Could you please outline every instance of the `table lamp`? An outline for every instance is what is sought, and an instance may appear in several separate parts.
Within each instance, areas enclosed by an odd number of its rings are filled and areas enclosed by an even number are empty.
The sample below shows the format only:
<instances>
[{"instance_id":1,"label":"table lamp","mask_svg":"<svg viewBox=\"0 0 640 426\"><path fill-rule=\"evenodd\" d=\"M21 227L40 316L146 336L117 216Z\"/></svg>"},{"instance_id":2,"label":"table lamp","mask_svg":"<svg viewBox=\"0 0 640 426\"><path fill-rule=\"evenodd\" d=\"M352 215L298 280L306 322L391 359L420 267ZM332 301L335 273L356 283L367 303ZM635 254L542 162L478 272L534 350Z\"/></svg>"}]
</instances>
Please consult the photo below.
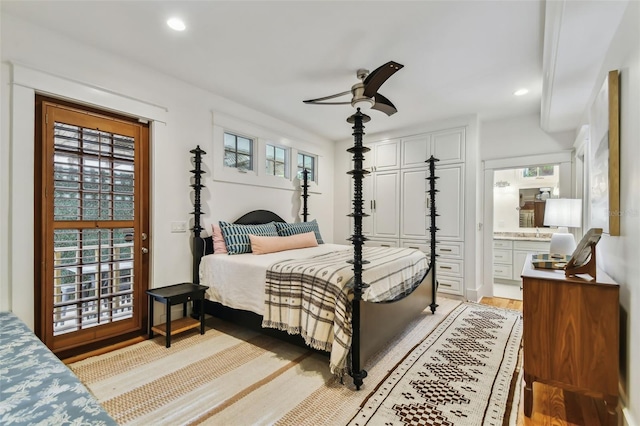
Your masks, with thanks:
<instances>
[{"instance_id":1,"label":"table lamp","mask_svg":"<svg viewBox=\"0 0 640 426\"><path fill-rule=\"evenodd\" d=\"M556 199L548 198L545 205L544 226L554 226L558 227L558 232L552 234L550 246L550 253L554 254L571 255L576 247L575 236L567 231L569 227L577 228L581 226L582 203L582 199Z\"/></svg>"}]
</instances>

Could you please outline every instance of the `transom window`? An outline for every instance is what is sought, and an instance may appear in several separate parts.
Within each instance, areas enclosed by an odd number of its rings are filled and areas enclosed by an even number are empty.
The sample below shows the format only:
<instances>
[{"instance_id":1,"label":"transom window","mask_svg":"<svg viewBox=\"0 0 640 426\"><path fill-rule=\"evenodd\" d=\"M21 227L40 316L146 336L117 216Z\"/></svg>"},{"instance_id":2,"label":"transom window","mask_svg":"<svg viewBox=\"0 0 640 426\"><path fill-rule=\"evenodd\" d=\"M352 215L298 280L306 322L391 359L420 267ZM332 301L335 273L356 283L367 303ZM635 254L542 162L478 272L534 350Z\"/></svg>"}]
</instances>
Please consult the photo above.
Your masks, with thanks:
<instances>
[{"instance_id":1,"label":"transom window","mask_svg":"<svg viewBox=\"0 0 640 426\"><path fill-rule=\"evenodd\" d=\"M254 143L253 139L226 132L224 134L224 163L225 167L236 168L242 170L253 170L253 147Z\"/></svg>"},{"instance_id":2,"label":"transom window","mask_svg":"<svg viewBox=\"0 0 640 426\"><path fill-rule=\"evenodd\" d=\"M288 173L287 172L287 163L286 159L287 149L285 148L273 145L267 144L266 147L266 174L269 175L286 178Z\"/></svg>"},{"instance_id":3,"label":"transom window","mask_svg":"<svg viewBox=\"0 0 640 426\"><path fill-rule=\"evenodd\" d=\"M316 176L315 171L316 165L315 156L310 155L301 153L299 153L298 156L297 175L300 180L304 179L302 173L304 169L308 169L309 173L308 177L309 181L316 181Z\"/></svg>"}]
</instances>

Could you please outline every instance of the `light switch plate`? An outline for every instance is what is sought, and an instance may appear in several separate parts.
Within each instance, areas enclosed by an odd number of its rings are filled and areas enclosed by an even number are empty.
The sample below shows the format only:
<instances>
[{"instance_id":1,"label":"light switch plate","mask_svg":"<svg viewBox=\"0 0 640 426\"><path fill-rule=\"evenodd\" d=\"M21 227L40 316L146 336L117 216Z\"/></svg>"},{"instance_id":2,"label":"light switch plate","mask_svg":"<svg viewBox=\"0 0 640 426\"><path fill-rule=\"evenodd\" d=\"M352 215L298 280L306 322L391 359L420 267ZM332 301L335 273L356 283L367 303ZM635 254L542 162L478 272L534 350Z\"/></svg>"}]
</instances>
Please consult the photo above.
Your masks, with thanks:
<instances>
[{"instance_id":1,"label":"light switch plate","mask_svg":"<svg viewBox=\"0 0 640 426\"><path fill-rule=\"evenodd\" d=\"M186 232L186 222L184 221L173 221L175 222L171 222L171 232L174 233L182 233Z\"/></svg>"}]
</instances>

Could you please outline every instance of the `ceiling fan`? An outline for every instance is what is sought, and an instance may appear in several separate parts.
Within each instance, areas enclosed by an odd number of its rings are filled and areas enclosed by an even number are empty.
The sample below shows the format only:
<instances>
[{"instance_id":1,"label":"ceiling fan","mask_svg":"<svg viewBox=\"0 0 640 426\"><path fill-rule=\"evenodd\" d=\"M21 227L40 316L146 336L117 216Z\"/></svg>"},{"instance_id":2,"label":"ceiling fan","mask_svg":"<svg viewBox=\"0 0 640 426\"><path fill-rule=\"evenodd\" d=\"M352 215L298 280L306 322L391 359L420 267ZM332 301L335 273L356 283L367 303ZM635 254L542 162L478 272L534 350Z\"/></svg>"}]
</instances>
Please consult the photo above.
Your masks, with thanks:
<instances>
[{"instance_id":1,"label":"ceiling fan","mask_svg":"<svg viewBox=\"0 0 640 426\"><path fill-rule=\"evenodd\" d=\"M389 116L397 112L396 108L389 99L377 92L381 85L396 72L404 66L393 61L390 61L385 64L377 68L372 73L365 69L361 69L357 70L357 76L361 81L353 85L351 90L328 96L304 101L303 102L308 104L329 105L341 105L350 104L354 107L363 102L369 104L370 108L378 110L385 113ZM339 102L323 102L325 101L343 96L350 93L353 95L351 101Z\"/></svg>"}]
</instances>

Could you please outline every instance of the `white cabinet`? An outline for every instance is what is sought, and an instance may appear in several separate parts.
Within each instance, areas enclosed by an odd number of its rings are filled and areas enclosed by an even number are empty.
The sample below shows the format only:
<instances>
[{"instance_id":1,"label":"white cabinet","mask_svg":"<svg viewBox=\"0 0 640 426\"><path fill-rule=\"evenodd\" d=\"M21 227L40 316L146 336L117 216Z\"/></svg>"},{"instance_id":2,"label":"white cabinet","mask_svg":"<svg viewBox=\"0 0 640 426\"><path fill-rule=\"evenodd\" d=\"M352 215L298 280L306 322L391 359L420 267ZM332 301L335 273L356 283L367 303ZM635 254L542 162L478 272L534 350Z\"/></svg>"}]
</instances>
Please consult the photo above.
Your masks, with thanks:
<instances>
[{"instance_id":1,"label":"white cabinet","mask_svg":"<svg viewBox=\"0 0 640 426\"><path fill-rule=\"evenodd\" d=\"M455 128L432 133L432 149L431 154L436 158L440 160L438 164L440 165L464 162L465 144L465 128Z\"/></svg>"},{"instance_id":2,"label":"white cabinet","mask_svg":"<svg viewBox=\"0 0 640 426\"><path fill-rule=\"evenodd\" d=\"M364 210L369 216L363 218L363 234L371 238L399 238L400 206L400 171L384 171L382 172L375 172L368 176L363 181L363 188Z\"/></svg>"},{"instance_id":3,"label":"white cabinet","mask_svg":"<svg viewBox=\"0 0 640 426\"><path fill-rule=\"evenodd\" d=\"M428 189L428 181L426 180L429 174L428 169L423 168L415 169L401 170L401 223L400 238L407 239L425 240L428 236L429 219L427 205L428 195L426 192Z\"/></svg>"},{"instance_id":4,"label":"white cabinet","mask_svg":"<svg viewBox=\"0 0 640 426\"><path fill-rule=\"evenodd\" d=\"M527 255L531 253L548 253L549 249L550 243L546 241L516 240L493 240L493 273L494 279L501 279L521 282L521 275Z\"/></svg>"},{"instance_id":5,"label":"white cabinet","mask_svg":"<svg viewBox=\"0 0 640 426\"><path fill-rule=\"evenodd\" d=\"M549 253L550 246L550 242L542 241L513 241L513 274L512 279L514 280L521 281L521 275L527 255L531 253Z\"/></svg>"},{"instance_id":6,"label":"white cabinet","mask_svg":"<svg viewBox=\"0 0 640 426\"><path fill-rule=\"evenodd\" d=\"M513 246L512 241L500 240L494 240L493 247L493 274L494 278L505 279L512 280L513 270Z\"/></svg>"},{"instance_id":7,"label":"white cabinet","mask_svg":"<svg viewBox=\"0 0 640 426\"><path fill-rule=\"evenodd\" d=\"M376 171L395 170L400 168L400 139L395 139L393 140L383 141L365 145L372 150L364 154L363 168L370 171Z\"/></svg>"},{"instance_id":8,"label":"white cabinet","mask_svg":"<svg viewBox=\"0 0 640 426\"><path fill-rule=\"evenodd\" d=\"M368 239L365 246L414 247L428 253L430 249L428 179L429 173L427 160L432 154L440 160L436 165L436 188L438 192L435 199L437 216L436 221L438 242L436 249L439 256L436 263L439 291L459 295L464 294L464 182L465 128L455 128L366 144L372 150L365 154L364 168L372 172L363 179L363 211L370 216L363 218L363 233Z\"/></svg>"},{"instance_id":9,"label":"white cabinet","mask_svg":"<svg viewBox=\"0 0 640 426\"><path fill-rule=\"evenodd\" d=\"M464 128L457 128L417 135L401 139L402 148L401 157L402 155L401 168L411 168L424 167L426 162L431 155L440 160L437 165L440 165L464 162L465 140L465 132Z\"/></svg>"},{"instance_id":10,"label":"white cabinet","mask_svg":"<svg viewBox=\"0 0 640 426\"><path fill-rule=\"evenodd\" d=\"M439 216L437 219L437 226L439 229L437 233L438 240L464 240L464 165L460 164L440 166L436 163L436 174L439 178L436 182L436 188L439 192L436 195L435 201L436 205L436 211Z\"/></svg>"},{"instance_id":11,"label":"white cabinet","mask_svg":"<svg viewBox=\"0 0 640 426\"><path fill-rule=\"evenodd\" d=\"M372 239L367 241L363 244L366 246L373 247L398 247L398 241L396 240L380 240Z\"/></svg>"}]
</instances>

